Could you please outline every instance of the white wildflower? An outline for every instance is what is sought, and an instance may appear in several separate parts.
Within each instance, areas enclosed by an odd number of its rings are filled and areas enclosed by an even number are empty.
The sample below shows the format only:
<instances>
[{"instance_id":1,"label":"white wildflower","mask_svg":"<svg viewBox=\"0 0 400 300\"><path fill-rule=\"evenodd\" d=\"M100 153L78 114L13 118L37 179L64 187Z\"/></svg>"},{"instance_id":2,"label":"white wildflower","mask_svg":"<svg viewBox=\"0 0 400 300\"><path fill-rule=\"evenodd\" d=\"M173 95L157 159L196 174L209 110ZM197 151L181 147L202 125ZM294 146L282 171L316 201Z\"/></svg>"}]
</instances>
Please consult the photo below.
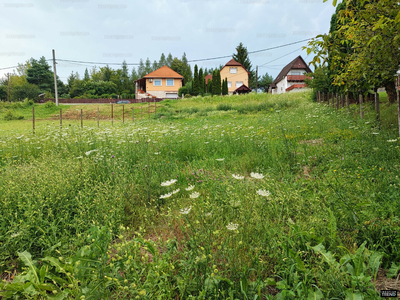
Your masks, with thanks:
<instances>
[{"instance_id":1,"label":"white wildflower","mask_svg":"<svg viewBox=\"0 0 400 300\"><path fill-rule=\"evenodd\" d=\"M243 176L236 174L232 174L232 177L238 180L240 180L244 179L244 176Z\"/></svg>"},{"instance_id":2,"label":"white wildflower","mask_svg":"<svg viewBox=\"0 0 400 300\"><path fill-rule=\"evenodd\" d=\"M387 140L387 142L397 142L397 139L393 139L391 140Z\"/></svg>"},{"instance_id":3,"label":"white wildflower","mask_svg":"<svg viewBox=\"0 0 400 300\"><path fill-rule=\"evenodd\" d=\"M190 187L185 188L186 191L190 191L194 189L196 187L192 185L188 186Z\"/></svg>"},{"instance_id":4,"label":"white wildflower","mask_svg":"<svg viewBox=\"0 0 400 300\"><path fill-rule=\"evenodd\" d=\"M233 200L229 201L230 205L235 208L239 207L241 203L241 201L239 200Z\"/></svg>"},{"instance_id":5,"label":"white wildflower","mask_svg":"<svg viewBox=\"0 0 400 300\"><path fill-rule=\"evenodd\" d=\"M264 175L257 173L251 172L250 175L252 178L259 179L263 179L264 177Z\"/></svg>"},{"instance_id":6,"label":"white wildflower","mask_svg":"<svg viewBox=\"0 0 400 300\"><path fill-rule=\"evenodd\" d=\"M19 233L15 233L11 235L11 238L14 238L19 236L20 234L21 236L21 232L17 232Z\"/></svg>"},{"instance_id":7,"label":"white wildflower","mask_svg":"<svg viewBox=\"0 0 400 300\"><path fill-rule=\"evenodd\" d=\"M190 205L189 207L182 209L180 209L180 214L188 214L192 208Z\"/></svg>"},{"instance_id":8,"label":"white wildflower","mask_svg":"<svg viewBox=\"0 0 400 300\"><path fill-rule=\"evenodd\" d=\"M215 160L217 161L224 161L225 158L219 158L217 159Z\"/></svg>"},{"instance_id":9,"label":"white wildflower","mask_svg":"<svg viewBox=\"0 0 400 300\"><path fill-rule=\"evenodd\" d=\"M76 157L76 159L82 159L84 157L82 156L78 156L80 157Z\"/></svg>"},{"instance_id":10,"label":"white wildflower","mask_svg":"<svg viewBox=\"0 0 400 300\"><path fill-rule=\"evenodd\" d=\"M264 190L262 190L261 189L257 191L257 194L261 196L268 197L272 194L268 191Z\"/></svg>"},{"instance_id":11,"label":"white wildflower","mask_svg":"<svg viewBox=\"0 0 400 300\"><path fill-rule=\"evenodd\" d=\"M171 197L169 196L172 196L173 193L168 193L164 195L159 196L161 197L159 198L164 199Z\"/></svg>"},{"instance_id":12,"label":"white wildflower","mask_svg":"<svg viewBox=\"0 0 400 300\"><path fill-rule=\"evenodd\" d=\"M164 182L161 183L161 186L169 186L177 182L177 180L175 179L171 179L171 180Z\"/></svg>"},{"instance_id":13,"label":"white wildflower","mask_svg":"<svg viewBox=\"0 0 400 300\"><path fill-rule=\"evenodd\" d=\"M192 192L194 193L190 194L190 198L195 199L193 198L197 198L201 195L200 194L199 192Z\"/></svg>"},{"instance_id":14,"label":"white wildflower","mask_svg":"<svg viewBox=\"0 0 400 300\"><path fill-rule=\"evenodd\" d=\"M240 224L235 224L231 222L232 223L229 223L226 227L227 229L233 231L238 229L239 225Z\"/></svg>"},{"instance_id":15,"label":"white wildflower","mask_svg":"<svg viewBox=\"0 0 400 300\"><path fill-rule=\"evenodd\" d=\"M212 213L210 212L208 213L206 213L205 216L208 217L212 216Z\"/></svg>"},{"instance_id":16,"label":"white wildflower","mask_svg":"<svg viewBox=\"0 0 400 300\"><path fill-rule=\"evenodd\" d=\"M173 191L172 190L172 194L175 194L179 192L181 190L179 188L177 189Z\"/></svg>"},{"instance_id":17,"label":"white wildflower","mask_svg":"<svg viewBox=\"0 0 400 300\"><path fill-rule=\"evenodd\" d=\"M86 156L88 156L93 152L99 151L95 149L93 150L92 150L85 152Z\"/></svg>"}]
</instances>

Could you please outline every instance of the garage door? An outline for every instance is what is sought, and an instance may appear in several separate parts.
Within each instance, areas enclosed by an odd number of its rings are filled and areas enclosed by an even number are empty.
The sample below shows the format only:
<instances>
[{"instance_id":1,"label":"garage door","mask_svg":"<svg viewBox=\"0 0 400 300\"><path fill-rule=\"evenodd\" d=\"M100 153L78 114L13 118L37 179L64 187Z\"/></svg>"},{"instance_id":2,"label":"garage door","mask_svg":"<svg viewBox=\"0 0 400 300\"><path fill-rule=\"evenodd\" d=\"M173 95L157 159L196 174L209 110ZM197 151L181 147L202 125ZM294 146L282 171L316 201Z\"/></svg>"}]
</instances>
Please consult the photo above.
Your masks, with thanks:
<instances>
[{"instance_id":1,"label":"garage door","mask_svg":"<svg viewBox=\"0 0 400 300\"><path fill-rule=\"evenodd\" d=\"M178 94L176 93L166 93L166 98L172 99L173 98L178 98Z\"/></svg>"}]
</instances>

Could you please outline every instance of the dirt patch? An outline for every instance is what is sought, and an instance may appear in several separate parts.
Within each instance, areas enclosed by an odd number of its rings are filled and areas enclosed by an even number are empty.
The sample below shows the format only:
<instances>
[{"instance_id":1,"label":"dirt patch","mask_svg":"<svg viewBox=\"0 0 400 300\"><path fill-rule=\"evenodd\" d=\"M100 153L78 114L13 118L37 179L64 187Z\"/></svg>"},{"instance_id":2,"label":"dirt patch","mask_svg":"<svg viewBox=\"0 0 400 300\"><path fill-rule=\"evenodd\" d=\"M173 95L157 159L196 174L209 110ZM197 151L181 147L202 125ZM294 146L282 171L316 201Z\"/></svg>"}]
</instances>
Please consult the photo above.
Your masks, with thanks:
<instances>
[{"instance_id":1,"label":"dirt patch","mask_svg":"<svg viewBox=\"0 0 400 300\"><path fill-rule=\"evenodd\" d=\"M321 137L320 139L308 140L303 140L299 141L299 144L316 145L322 145L324 141L323 140Z\"/></svg>"},{"instance_id":2,"label":"dirt patch","mask_svg":"<svg viewBox=\"0 0 400 300\"><path fill-rule=\"evenodd\" d=\"M378 271L376 281L374 282L375 288L379 293L383 290L397 290L398 292L397 299L400 299L400 292L399 294L400 288L400 275L394 278L387 278L387 270L381 269L381 267Z\"/></svg>"}]
</instances>

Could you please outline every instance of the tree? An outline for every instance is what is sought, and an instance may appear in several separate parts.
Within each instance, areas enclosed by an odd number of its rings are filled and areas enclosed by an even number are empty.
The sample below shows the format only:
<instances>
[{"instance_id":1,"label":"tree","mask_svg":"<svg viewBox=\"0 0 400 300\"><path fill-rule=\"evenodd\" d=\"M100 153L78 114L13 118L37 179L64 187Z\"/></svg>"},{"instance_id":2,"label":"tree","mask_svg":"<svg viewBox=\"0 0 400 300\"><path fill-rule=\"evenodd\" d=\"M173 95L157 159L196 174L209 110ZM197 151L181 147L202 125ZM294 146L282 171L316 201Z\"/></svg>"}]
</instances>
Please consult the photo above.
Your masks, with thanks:
<instances>
[{"instance_id":1,"label":"tree","mask_svg":"<svg viewBox=\"0 0 400 300\"><path fill-rule=\"evenodd\" d=\"M212 93L214 95L221 95L222 91L221 90L221 79L220 72L217 70L215 70L213 76L212 84L213 82Z\"/></svg>"},{"instance_id":2,"label":"tree","mask_svg":"<svg viewBox=\"0 0 400 300\"><path fill-rule=\"evenodd\" d=\"M122 64L122 68L120 74L120 79L121 85L120 94L126 93L130 93L130 84L129 71L128 66L125 60L124 60Z\"/></svg>"},{"instance_id":3,"label":"tree","mask_svg":"<svg viewBox=\"0 0 400 300\"><path fill-rule=\"evenodd\" d=\"M90 80L90 76L87 68L86 67L84 74L84 79L82 80L86 81Z\"/></svg>"},{"instance_id":4,"label":"tree","mask_svg":"<svg viewBox=\"0 0 400 300\"><path fill-rule=\"evenodd\" d=\"M213 84L212 79L209 79L207 82L206 86L207 92L208 93L213 94Z\"/></svg>"},{"instance_id":5,"label":"tree","mask_svg":"<svg viewBox=\"0 0 400 300\"><path fill-rule=\"evenodd\" d=\"M248 54L247 48L241 43L236 47L236 53L233 54L232 57L236 62L238 62L244 66L246 70L250 73L249 78L249 87L253 89L254 87L255 89L255 71L252 70L252 65L250 60Z\"/></svg>"},{"instance_id":6,"label":"tree","mask_svg":"<svg viewBox=\"0 0 400 300\"><path fill-rule=\"evenodd\" d=\"M393 93L394 79L400 64L400 51L399 47L400 37L400 5L398 1L392 0L378 1L356 0L347 0L345 8L338 13L338 26L335 32L335 42L340 41L339 45L346 44L351 47L351 52L345 57L341 56L340 47L329 38L333 35L321 35L310 41L307 49L308 53L314 52L315 56L312 62L314 65L323 63L329 54L330 63L338 66L340 61L344 59L343 68L338 68L332 77L333 84L346 92L354 90L361 92L386 86L388 92L389 100L393 102L395 98Z\"/></svg>"},{"instance_id":7,"label":"tree","mask_svg":"<svg viewBox=\"0 0 400 300\"><path fill-rule=\"evenodd\" d=\"M260 78L260 79L258 83L258 88L259 88L265 92L268 91L269 86L273 81L274 80L272 76L267 73Z\"/></svg>"},{"instance_id":8,"label":"tree","mask_svg":"<svg viewBox=\"0 0 400 300\"><path fill-rule=\"evenodd\" d=\"M146 75L146 72L144 64L142 59L141 58L139 63L138 70L138 74L139 78L141 78Z\"/></svg>"},{"instance_id":9,"label":"tree","mask_svg":"<svg viewBox=\"0 0 400 300\"><path fill-rule=\"evenodd\" d=\"M106 67L102 68L101 69L103 73L103 81L107 81L107 82L111 80L111 69L107 64Z\"/></svg>"},{"instance_id":10,"label":"tree","mask_svg":"<svg viewBox=\"0 0 400 300\"><path fill-rule=\"evenodd\" d=\"M198 68L197 63L194 68L194 72L193 87L193 95L196 96L198 95L200 91L199 88L199 79Z\"/></svg>"},{"instance_id":11,"label":"tree","mask_svg":"<svg viewBox=\"0 0 400 300\"><path fill-rule=\"evenodd\" d=\"M38 96L41 92L38 86L27 82L26 82L21 85L17 85L12 87L10 91L10 100L13 101L17 101L26 99L30 99L36 101L37 101L39 97Z\"/></svg>"},{"instance_id":12,"label":"tree","mask_svg":"<svg viewBox=\"0 0 400 300\"><path fill-rule=\"evenodd\" d=\"M160 59L158 63L158 67L161 67L167 65L166 57L165 57L164 53L162 53Z\"/></svg>"},{"instance_id":13,"label":"tree","mask_svg":"<svg viewBox=\"0 0 400 300\"><path fill-rule=\"evenodd\" d=\"M204 77L203 70L204 69L200 68L198 78L199 76L199 92L202 96L205 92L205 82Z\"/></svg>"},{"instance_id":14,"label":"tree","mask_svg":"<svg viewBox=\"0 0 400 300\"><path fill-rule=\"evenodd\" d=\"M152 71L157 70L159 68L158 64L156 60L154 60L152 67Z\"/></svg>"},{"instance_id":15,"label":"tree","mask_svg":"<svg viewBox=\"0 0 400 300\"><path fill-rule=\"evenodd\" d=\"M146 75L152 72L153 71L151 66L151 62L149 58L147 58L145 64L145 75Z\"/></svg>"},{"instance_id":16,"label":"tree","mask_svg":"<svg viewBox=\"0 0 400 300\"><path fill-rule=\"evenodd\" d=\"M228 82L226 77L224 80L223 78L222 85L222 95L228 95Z\"/></svg>"},{"instance_id":17,"label":"tree","mask_svg":"<svg viewBox=\"0 0 400 300\"><path fill-rule=\"evenodd\" d=\"M7 100L7 86L3 85L0 85L0 101L3 101Z\"/></svg>"},{"instance_id":18,"label":"tree","mask_svg":"<svg viewBox=\"0 0 400 300\"><path fill-rule=\"evenodd\" d=\"M179 74L183 76L185 69L185 67L182 61L175 57L171 63L170 68ZM186 81L184 82L190 82L188 81L184 80Z\"/></svg>"},{"instance_id":19,"label":"tree","mask_svg":"<svg viewBox=\"0 0 400 300\"><path fill-rule=\"evenodd\" d=\"M188 82L192 80L193 79L191 67L186 57L186 53L183 53L181 61L182 61L183 65L183 71L184 72L180 73L184 78L185 82Z\"/></svg>"},{"instance_id":20,"label":"tree","mask_svg":"<svg viewBox=\"0 0 400 300\"><path fill-rule=\"evenodd\" d=\"M49 65L43 55L38 61L32 58L30 61L31 67L27 69L27 75L26 79L28 83L37 85L42 92L47 91L51 91L54 87L54 77Z\"/></svg>"},{"instance_id":21,"label":"tree","mask_svg":"<svg viewBox=\"0 0 400 300\"><path fill-rule=\"evenodd\" d=\"M166 60L166 64L168 67L172 67L171 66L173 60L173 57L171 53L169 53Z\"/></svg>"}]
</instances>

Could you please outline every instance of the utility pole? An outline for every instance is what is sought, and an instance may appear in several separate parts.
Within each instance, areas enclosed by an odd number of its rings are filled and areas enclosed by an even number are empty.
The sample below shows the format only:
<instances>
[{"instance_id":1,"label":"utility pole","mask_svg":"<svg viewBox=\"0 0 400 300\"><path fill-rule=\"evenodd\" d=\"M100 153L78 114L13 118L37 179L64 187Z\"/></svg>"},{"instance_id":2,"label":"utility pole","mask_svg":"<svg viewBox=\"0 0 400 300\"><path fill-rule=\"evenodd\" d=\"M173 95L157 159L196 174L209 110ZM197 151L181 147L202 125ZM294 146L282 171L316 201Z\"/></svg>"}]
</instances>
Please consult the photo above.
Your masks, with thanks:
<instances>
[{"instance_id":1,"label":"utility pole","mask_svg":"<svg viewBox=\"0 0 400 300\"><path fill-rule=\"evenodd\" d=\"M256 66L256 95L258 92L258 66Z\"/></svg>"},{"instance_id":2,"label":"utility pole","mask_svg":"<svg viewBox=\"0 0 400 300\"><path fill-rule=\"evenodd\" d=\"M7 77L8 77L7 82L7 102L9 102L9 90L10 80L10 76L8 72Z\"/></svg>"},{"instance_id":3,"label":"utility pole","mask_svg":"<svg viewBox=\"0 0 400 300\"><path fill-rule=\"evenodd\" d=\"M59 106L58 97L57 79L56 66L55 54L55 50L53 48L52 52L53 56L53 60L54 76L55 93L55 97L56 105Z\"/></svg>"}]
</instances>

